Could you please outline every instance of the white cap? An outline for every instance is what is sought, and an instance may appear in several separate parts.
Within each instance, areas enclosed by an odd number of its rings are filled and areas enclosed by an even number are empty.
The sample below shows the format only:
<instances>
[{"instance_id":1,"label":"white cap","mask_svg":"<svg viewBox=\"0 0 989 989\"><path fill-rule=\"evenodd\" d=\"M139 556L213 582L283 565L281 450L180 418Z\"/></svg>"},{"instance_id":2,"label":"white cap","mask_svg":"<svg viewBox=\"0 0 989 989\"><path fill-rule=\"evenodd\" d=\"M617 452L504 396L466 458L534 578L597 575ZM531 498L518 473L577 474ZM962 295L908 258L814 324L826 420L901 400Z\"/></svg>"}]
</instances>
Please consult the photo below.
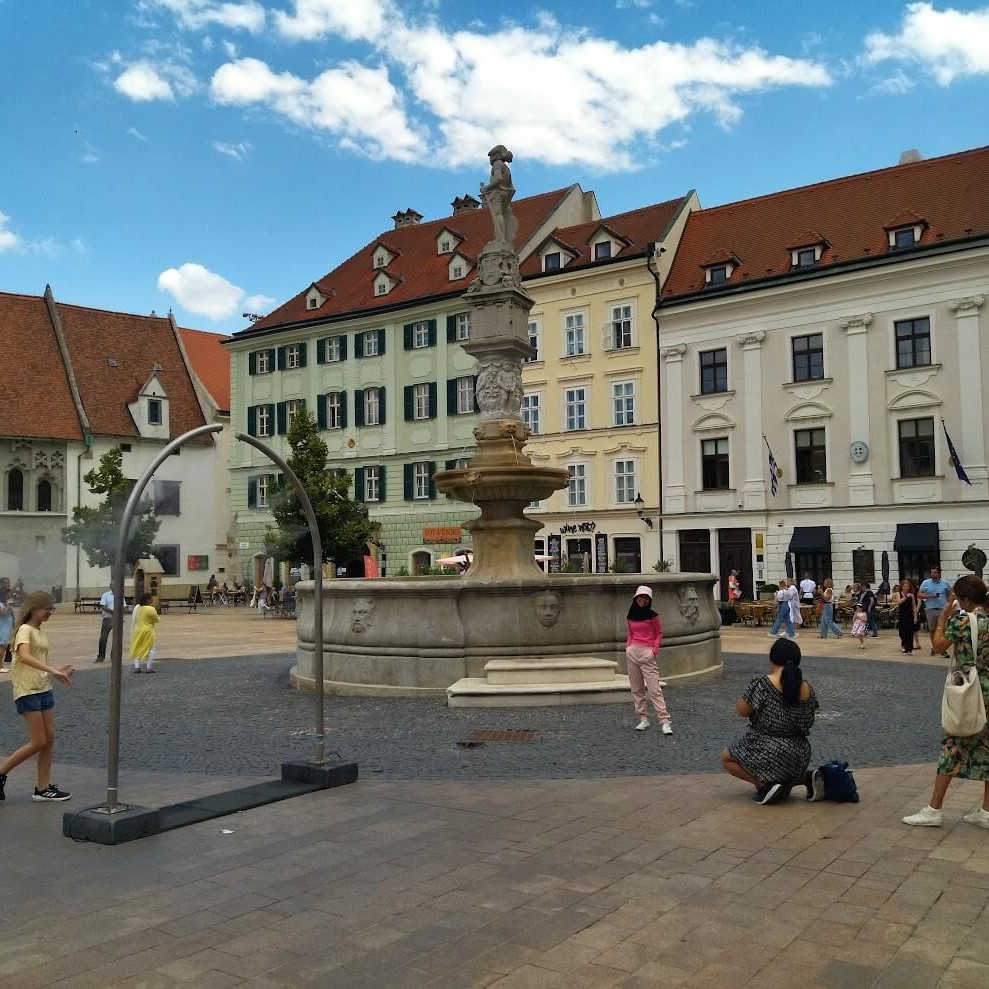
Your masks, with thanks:
<instances>
[{"instance_id":1,"label":"white cap","mask_svg":"<svg viewBox=\"0 0 989 989\"><path fill-rule=\"evenodd\" d=\"M649 587L644 585L639 585L637 588L633 597L637 597L641 595L648 596L651 601L653 597L653 593Z\"/></svg>"}]
</instances>

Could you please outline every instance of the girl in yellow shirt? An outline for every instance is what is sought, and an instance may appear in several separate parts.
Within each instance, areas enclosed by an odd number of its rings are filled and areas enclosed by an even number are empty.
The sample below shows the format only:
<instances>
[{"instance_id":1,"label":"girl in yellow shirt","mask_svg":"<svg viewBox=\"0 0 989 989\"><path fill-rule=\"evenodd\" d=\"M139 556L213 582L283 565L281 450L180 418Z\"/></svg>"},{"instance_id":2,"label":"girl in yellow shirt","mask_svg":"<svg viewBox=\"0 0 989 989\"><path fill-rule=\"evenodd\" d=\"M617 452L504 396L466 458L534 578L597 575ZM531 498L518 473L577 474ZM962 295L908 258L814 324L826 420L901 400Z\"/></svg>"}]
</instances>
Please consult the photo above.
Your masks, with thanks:
<instances>
[{"instance_id":1,"label":"girl in yellow shirt","mask_svg":"<svg viewBox=\"0 0 989 989\"><path fill-rule=\"evenodd\" d=\"M151 673L155 672L154 668L156 633L156 627L161 618L151 603L152 596L146 593L140 599L140 603L136 606L132 627L131 650L131 657L134 663L134 672L138 673L142 672L141 666L142 660L146 665L146 672Z\"/></svg>"}]
</instances>

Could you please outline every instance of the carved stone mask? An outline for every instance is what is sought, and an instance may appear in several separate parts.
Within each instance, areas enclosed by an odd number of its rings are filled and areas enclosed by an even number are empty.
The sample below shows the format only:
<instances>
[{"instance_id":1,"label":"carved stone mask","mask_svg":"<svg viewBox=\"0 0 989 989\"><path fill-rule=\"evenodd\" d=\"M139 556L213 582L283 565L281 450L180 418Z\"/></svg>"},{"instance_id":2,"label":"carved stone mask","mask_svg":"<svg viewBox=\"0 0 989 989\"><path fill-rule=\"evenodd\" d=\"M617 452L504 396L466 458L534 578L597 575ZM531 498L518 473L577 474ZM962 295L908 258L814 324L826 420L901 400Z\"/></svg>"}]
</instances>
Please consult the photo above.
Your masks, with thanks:
<instances>
[{"instance_id":1,"label":"carved stone mask","mask_svg":"<svg viewBox=\"0 0 989 989\"><path fill-rule=\"evenodd\" d=\"M363 597L355 599L352 609L352 613L351 628L354 633L362 633L366 631L371 627L376 609L375 602L370 598Z\"/></svg>"},{"instance_id":2,"label":"carved stone mask","mask_svg":"<svg viewBox=\"0 0 989 989\"><path fill-rule=\"evenodd\" d=\"M534 597L534 608L537 619L544 626L548 628L556 624L562 609L562 602L559 595L552 591L542 591Z\"/></svg>"},{"instance_id":3,"label":"carved stone mask","mask_svg":"<svg viewBox=\"0 0 989 989\"><path fill-rule=\"evenodd\" d=\"M699 618L699 601L696 588L692 585L680 585L676 591L678 609L685 620L691 625L695 625Z\"/></svg>"}]
</instances>

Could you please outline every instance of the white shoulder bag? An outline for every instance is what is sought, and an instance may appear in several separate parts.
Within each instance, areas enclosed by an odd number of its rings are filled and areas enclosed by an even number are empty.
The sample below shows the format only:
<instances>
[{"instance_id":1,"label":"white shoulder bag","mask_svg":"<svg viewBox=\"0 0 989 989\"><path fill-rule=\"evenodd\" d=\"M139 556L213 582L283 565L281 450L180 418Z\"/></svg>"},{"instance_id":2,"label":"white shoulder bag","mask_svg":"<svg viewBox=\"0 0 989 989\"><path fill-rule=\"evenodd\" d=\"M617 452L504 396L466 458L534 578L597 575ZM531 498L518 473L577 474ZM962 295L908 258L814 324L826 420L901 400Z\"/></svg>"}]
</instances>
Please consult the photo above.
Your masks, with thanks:
<instances>
[{"instance_id":1,"label":"white shoulder bag","mask_svg":"<svg viewBox=\"0 0 989 989\"><path fill-rule=\"evenodd\" d=\"M978 628L977 613L971 611L968 616L973 655L972 665L966 669L949 670L944 684L941 715L943 729L948 736L967 737L979 734L985 729L987 723L985 703L976 662L978 655Z\"/></svg>"}]
</instances>

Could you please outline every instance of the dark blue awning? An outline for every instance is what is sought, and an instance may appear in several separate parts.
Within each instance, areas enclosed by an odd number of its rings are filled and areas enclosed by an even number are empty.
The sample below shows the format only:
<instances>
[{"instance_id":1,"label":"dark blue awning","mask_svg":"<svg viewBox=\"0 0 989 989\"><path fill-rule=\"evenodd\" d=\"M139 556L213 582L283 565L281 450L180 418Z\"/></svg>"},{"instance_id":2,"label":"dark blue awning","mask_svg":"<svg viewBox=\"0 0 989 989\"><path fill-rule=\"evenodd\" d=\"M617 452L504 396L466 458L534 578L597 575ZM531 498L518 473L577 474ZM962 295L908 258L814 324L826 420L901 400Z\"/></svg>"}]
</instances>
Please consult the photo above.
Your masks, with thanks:
<instances>
[{"instance_id":1,"label":"dark blue awning","mask_svg":"<svg viewBox=\"0 0 989 989\"><path fill-rule=\"evenodd\" d=\"M909 551L921 552L939 550L939 525L936 521L925 523L898 523L893 547L896 552Z\"/></svg>"},{"instance_id":2,"label":"dark blue awning","mask_svg":"<svg viewBox=\"0 0 989 989\"><path fill-rule=\"evenodd\" d=\"M797 526L793 531L788 549L789 553L831 553L831 548L830 526L817 526L813 527Z\"/></svg>"}]
</instances>

